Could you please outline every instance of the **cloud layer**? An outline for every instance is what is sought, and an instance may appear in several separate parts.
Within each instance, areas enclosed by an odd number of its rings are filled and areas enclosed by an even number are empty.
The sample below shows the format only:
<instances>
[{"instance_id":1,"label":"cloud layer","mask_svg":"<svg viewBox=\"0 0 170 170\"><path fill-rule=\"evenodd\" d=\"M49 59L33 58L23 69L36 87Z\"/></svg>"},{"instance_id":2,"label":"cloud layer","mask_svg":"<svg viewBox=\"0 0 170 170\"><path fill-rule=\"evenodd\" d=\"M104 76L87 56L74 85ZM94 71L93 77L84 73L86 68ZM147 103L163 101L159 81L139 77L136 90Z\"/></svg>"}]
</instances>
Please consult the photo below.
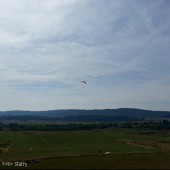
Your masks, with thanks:
<instances>
[{"instance_id":1,"label":"cloud layer","mask_svg":"<svg viewBox=\"0 0 170 170\"><path fill-rule=\"evenodd\" d=\"M170 50L169 46L170 40L169 1L165 0L152 0L148 1L126 0L128 1L120 0L58 0L0 0L0 88L1 98L0 110L13 110L11 109L39 110L77 108L89 109L102 108L133 107L157 110L170 110L170 80L169 76L170 72ZM82 87L81 80L86 80L87 84L85 88Z\"/></svg>"}]
</instances>

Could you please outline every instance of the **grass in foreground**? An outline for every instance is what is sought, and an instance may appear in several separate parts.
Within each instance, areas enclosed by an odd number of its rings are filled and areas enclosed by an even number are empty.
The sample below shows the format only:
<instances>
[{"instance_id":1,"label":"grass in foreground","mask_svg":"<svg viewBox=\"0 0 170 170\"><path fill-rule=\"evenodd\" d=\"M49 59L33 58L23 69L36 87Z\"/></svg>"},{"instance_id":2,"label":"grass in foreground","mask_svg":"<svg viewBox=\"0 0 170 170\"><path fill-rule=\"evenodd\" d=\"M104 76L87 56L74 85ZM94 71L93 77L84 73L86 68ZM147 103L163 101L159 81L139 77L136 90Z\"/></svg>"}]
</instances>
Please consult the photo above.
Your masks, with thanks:
<instances>
[{"instance_id":1,"label":"grass in foreground","mask_svg":"<svg viewBox=\"0 0 170 170\"><path fill-rule=\"evenodd\" d=\"M41 159L39 163L34 163L28 164L28 168L18 167L20 168L15 167L9 168L12 169L169 169L170 167L170 154L154 153L122 153L124 154L103 155L83 156L60 157L56 158L46 159L42 160ZM6 166L4 169L8 169Z\"/></svg>"},{"instance_id":2,"label":"grass in foreground","mask_svg":"<svg viewBox=\"0 0 170 170\"><path fill-rule=\"evenodd\" d=\"M166 169L170 168L170 139L169 134L165 133L156 133L150 134L139 131L117 129L115 130L86 131L66 132L22 132L18 132L4 131L0 132L0 143L4 143L9 140L13 141L8 152L4 154L0 154L0 161L21 161L37 159L41 161L38 163L34 163L28 164L28 168L37 169L83 169L81 168L90 169L118 169L122 168L133 169L146 169L150 168L155 169ZM105 155L104 152L110 152L112 155ZM28 150L31 146L32 151ZM1 164L0 168L2 168Z\"/></svg>"}]
</instances>

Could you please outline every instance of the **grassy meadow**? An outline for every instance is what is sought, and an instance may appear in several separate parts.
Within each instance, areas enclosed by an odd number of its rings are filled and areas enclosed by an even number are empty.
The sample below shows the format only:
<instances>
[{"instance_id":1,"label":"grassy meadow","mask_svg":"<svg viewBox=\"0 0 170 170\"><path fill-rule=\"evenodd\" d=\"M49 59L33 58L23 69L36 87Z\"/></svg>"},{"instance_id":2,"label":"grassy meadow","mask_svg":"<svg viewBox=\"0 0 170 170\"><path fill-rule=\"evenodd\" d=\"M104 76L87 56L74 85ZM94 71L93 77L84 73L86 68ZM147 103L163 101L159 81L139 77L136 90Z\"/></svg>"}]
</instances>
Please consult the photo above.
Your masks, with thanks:
<instances>
[{"instance_id":1,"label":"grassy meadow","mask_svg":"<svg viewBox=\"0 0 170 170\"><path fill-rule=\"evenodd\" d=\"M28 168L33 169L77 169L96 169L100 169L129 168L139 169L144 168L159 168L170 169L170 134L167 132L153 132L123 129L115 129L111 130L103 130L85 131L63 132L47 132L29 131L25 132L17 131L0 131L0 145L8 141L12 141L8 152L4 153L0 153L0 162L13 161L40 160L40 162L36 163L32 163L28 164ZM2 169L8 168L0 165L0 168ZM109 152L108 156L105 152Z\"/></svg>"}]
</instances>

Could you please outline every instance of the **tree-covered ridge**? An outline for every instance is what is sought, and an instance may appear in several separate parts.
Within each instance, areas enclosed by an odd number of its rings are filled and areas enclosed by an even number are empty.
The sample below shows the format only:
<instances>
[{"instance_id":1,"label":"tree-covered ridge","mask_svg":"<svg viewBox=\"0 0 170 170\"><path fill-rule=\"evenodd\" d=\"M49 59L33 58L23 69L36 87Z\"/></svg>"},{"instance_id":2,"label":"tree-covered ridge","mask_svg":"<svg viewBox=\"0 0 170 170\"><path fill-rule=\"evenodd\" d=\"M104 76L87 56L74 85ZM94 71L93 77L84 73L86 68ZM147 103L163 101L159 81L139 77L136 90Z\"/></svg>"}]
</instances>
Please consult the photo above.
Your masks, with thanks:
<instances>
[{"instance_id":1,"label":"tree-covered ridge","mask_svg":"<svg viewBox=\"0 0 170 170\"><path fill-rule=\"evenodd\" d=\"M41 121L60 122L102 122L123 121L135 121L147 119L164 118L164 119L170 117L170 112L166 111L154 111L137 109L125 108L119 108L121 109L117 109L89 110L77 110L73 109L69 110L59 110L39 111L12 111L0 112L0 121Z\"/></svg>"}]
</instances>

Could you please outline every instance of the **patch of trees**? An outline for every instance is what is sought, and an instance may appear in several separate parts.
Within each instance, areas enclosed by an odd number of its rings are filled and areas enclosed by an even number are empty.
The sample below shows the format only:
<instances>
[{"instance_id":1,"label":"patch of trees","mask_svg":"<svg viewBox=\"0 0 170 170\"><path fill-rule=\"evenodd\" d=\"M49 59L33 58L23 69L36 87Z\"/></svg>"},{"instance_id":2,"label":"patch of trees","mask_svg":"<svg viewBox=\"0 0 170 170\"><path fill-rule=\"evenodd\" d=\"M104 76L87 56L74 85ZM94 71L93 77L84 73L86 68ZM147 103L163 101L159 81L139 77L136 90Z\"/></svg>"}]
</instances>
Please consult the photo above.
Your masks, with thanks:
<instances>
[{"instance_id":1,"label":"patch of trees","mask_svg":"<svg viewBox=\"0 0 170 170\"><path fill-rule=\"evenodd\" d=\"M88 123L71 123L53 124L28 124L30 125L26 124L14 123L10 123L8 124L4 124L1 128L1 130L6 130L4 129L15 131L48 131L68 131L85 130L102 129L112 128L117 126L116 124L112 123Z\"/></svg>"},{"instance_id":2,"label":"patch of trees","mask_svg":"<svg viewBox=\"0 0 170 170\"><path fill-rule=\"evenodd\" d=\"M131 128L135 129L154 130L170 130L170 121L166 120L163 120L159 121L135 121L119 122L101 123L57 123L53 124L53 123L48 124L43 123L43 124L34 123L30 124L24 123L16 123L18 122L10 123L5 123L0 122L0 130L22 131L67 131L86 130L104 129L119 128Z\"/></svg>"},{"instance_id":3,"label":"patch of trees","mask_svg":"<svg viewBox=\"0 0 170 170\"><path fill-rule=\"evenodd\" d=\"M152 120L150 121L142 121L136 122L138 121L134 122L126 122L118 124L117 123L117 127L126 128L144 129L145 130L170 130L170 121L166 120L162 120L156 121Z\"/></svg>"}]
</instances>

